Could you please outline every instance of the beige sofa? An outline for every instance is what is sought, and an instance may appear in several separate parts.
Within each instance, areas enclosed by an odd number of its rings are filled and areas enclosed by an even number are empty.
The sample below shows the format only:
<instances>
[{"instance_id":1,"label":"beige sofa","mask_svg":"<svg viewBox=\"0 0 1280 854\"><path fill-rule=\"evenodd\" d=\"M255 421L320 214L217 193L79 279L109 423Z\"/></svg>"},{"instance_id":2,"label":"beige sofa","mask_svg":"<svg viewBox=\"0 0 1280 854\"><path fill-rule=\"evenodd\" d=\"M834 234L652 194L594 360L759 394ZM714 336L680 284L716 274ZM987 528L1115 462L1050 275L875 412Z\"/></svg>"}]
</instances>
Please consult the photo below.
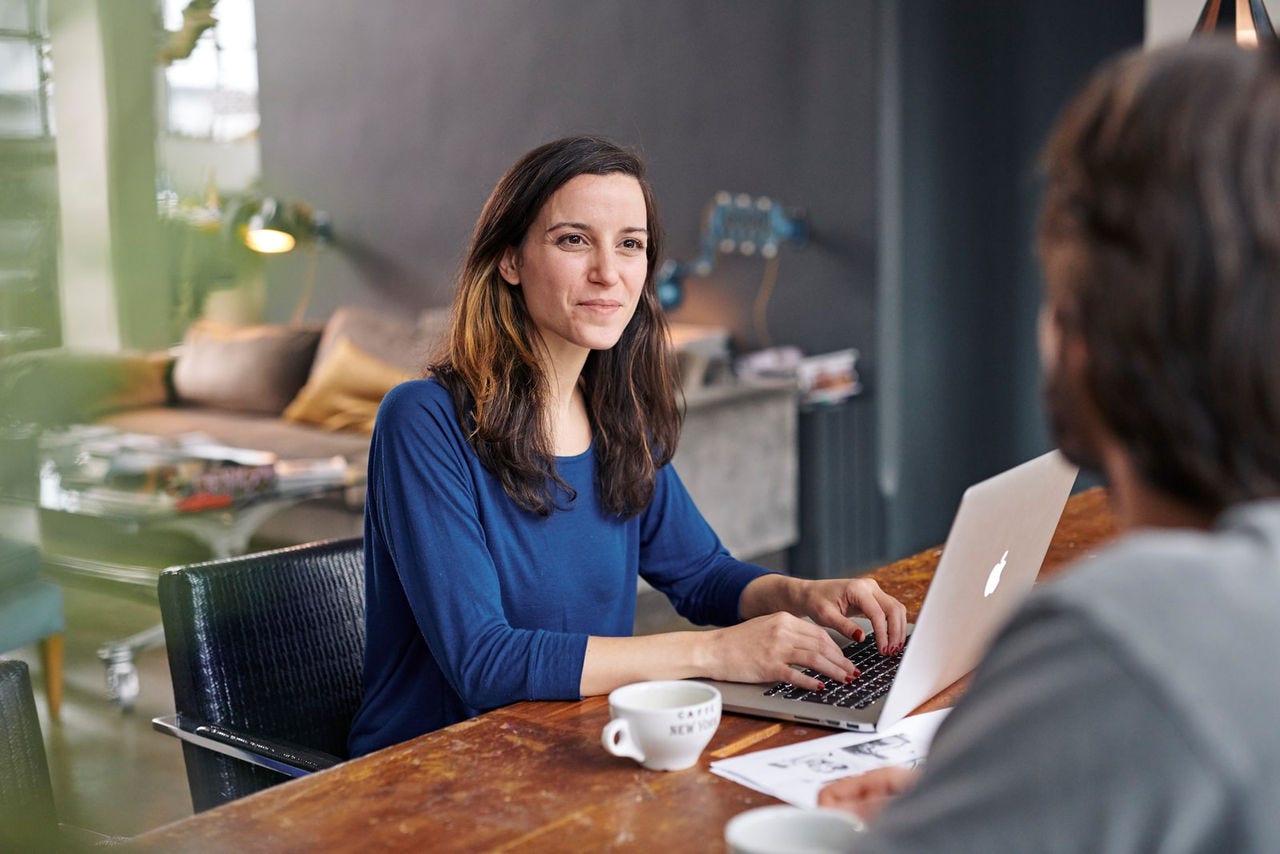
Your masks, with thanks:
<instances>
[{"instance_id":1,"label":"beige sofa","mask_svg":"<svg viewBox=\"0 0 1280 854\"><path fill-rule=\"evenodd\" d=\"M446 332L447 313L431 309L412 321L361 308L341 308L322 326L293 327L277 325L229 327L203 323L193 326L179 347L160 353L85 354L62 350L25 353L6 359L0 370L0 402L10 420L37 424L43 429L76 423L107 424L122 431L167 436L201 432L226 445L270 451L285 459L345 456L353 467L363 470L367 456L369 432L378 401L391 385L418 373ZM281 512L263 524L253 542L259 546L292 544L330 537L359 535L362 525L363 489L352 489L345 498L310 501Z\"/></svg>"},{"instance_id":2,"label":"beige sofa","mask_svg":"<svg viewBox=\"0 0 1280 854\"><path fill-rule=\"evenodd\" d=\"M362 470L367 459L369 428L380 397L396 381L419 374L447 331L447 312L437 309L408 320L363 308L347 307L337 310L323 326L193 327L179 347L167 352L91 355L54 350L20 354L0 362L0 410L12 420L41 424L104 423L125 431L170 436L200 431L227 445L272 451L284 459L341 455ZM749 560L781 552L797 541L797 487L796 412L793 387L785 383L746 384L728 381L688 389L685 427L674 464L700 508L732 553ZM363 489L352 489L342 498L310 501L282 511L261 526L251 545L266 547L362 533Z\"/></svg>"}]
</instances>

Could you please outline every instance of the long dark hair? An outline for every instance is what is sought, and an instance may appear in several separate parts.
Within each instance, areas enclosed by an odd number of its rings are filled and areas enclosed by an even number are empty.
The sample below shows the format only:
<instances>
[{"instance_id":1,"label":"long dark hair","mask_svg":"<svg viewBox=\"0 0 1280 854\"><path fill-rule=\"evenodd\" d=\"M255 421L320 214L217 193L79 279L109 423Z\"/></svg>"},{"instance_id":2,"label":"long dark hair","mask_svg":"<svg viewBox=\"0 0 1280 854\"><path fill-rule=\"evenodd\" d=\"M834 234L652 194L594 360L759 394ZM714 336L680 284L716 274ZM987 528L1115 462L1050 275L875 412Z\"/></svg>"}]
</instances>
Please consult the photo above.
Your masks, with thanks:
<instances>
[{"instance_id":1,"label":"long dark hair","mask_svg":"<svg viewBox=\"0 0 1280 854\"><path fill-rule=\"evenodd\" d=\"M1274 47L1251 51L1214 39L1196 39L1192 44L1127 55L1105 66L1063 113L1045 149L1046 196L1039 227L1040 253L1059 275L1064 331L1083 337L1089 357L1084 380L1102 415L1147 484L1211 514L1240 501L1280 495L1280 252L1280 60Z\"/></svg>"},{"instance_id":2,"label":"long dark hair","mask_svg":"<svg viewBox=\"0 0 1280 854\"><path fill-rule=\"evenodd\" d=\"M670 461L679 438L678 373L669 345L667 325L655 291L654 272L662 240L653 194L638 155L606 139L579 135L546 143L523 156L499 181L482 210L458 281L447 354L428 370L450 391L463 429L484 466L500 479L506 492L522 508L546 516L558 505L558 494L574 497L558 475L544 416L550 386L540 362L521 288L509 287L497 269L506 250L519 246L549 197L571 179L580 175L625 174L637 179L647 208L647 275L636 312L614 348L590 352L580 377L593 432L599 494L606 510L623 517L638 514L652 499L657 470Z\"/></svg>"}]
</instances>

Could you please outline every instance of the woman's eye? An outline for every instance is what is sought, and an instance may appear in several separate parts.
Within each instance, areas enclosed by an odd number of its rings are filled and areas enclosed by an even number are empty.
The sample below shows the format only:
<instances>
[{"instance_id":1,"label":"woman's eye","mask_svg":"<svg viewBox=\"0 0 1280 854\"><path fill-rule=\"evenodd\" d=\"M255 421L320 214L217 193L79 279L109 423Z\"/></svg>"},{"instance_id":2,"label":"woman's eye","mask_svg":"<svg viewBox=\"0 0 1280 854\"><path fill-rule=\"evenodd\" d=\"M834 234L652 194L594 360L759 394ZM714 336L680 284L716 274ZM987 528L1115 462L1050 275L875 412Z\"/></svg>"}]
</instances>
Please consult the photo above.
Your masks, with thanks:
<instances>
[{"instance_id":1,"label":"woman's eye","mask_svg":"<svg viewBox=\"0 0 1280 854\"><path fill-rule=\"evenodd\" d=\"M558 239L559 245L579 246L584 245L585 241L581 234L566 234Z\"/></svg>"},{"instance_id":2,"label":"woman's eye","mask_svg":"<svg viewBox=\"0 0 1280 854\"><path fill-rule=\"evenodd\" d=\"M623 241L622 246L625 249L633 251L643 251L645 247L643 242L637 239L630 238Z\"/></svg>"}]
</instances>

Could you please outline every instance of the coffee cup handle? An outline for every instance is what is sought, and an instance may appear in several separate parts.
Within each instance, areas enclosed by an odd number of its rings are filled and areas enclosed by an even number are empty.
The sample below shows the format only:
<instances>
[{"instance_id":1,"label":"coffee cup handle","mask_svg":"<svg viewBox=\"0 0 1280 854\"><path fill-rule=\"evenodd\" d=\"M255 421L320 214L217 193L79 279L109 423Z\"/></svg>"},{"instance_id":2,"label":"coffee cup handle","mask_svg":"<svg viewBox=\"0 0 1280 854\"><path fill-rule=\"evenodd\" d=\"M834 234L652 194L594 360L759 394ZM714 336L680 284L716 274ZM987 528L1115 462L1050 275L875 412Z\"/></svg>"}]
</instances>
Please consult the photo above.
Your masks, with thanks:
<instances>
[{"instance_id":1,"label":"coffee cup handle","mask_svg":"<svg viewBox=\"0 0 1280 854\"><path fill-rule=\"evenodd\" d=\"M623 718L615 718L606 725L602 732L602 743L605 749L613 755L630 758L640 762L644 762L644 756L631 736L627 721Z\"/></svg>"}]
</instances>

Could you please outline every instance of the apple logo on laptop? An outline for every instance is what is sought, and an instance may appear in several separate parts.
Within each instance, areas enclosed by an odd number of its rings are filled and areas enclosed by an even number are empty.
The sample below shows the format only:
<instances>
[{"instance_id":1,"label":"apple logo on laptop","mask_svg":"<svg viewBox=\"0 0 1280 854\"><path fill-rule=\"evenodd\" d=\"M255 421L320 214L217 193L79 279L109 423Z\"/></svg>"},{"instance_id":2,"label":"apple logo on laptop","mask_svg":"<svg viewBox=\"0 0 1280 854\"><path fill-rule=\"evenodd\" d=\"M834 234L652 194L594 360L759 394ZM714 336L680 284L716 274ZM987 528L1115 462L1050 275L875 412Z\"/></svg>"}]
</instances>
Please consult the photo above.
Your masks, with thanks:
<instances>
[{"instance_id":1,"label":"apple logo on laptop","mask_svg":"<svg viewBox=\"0 0 1280 854\"><path fill-rule=\"evenodd\" d=\"M1001 580L1002 572L1006 565L1006 561L1008 554L1008 549L1004 553L992 569L987 579L984 591L984 598L989 597L996 590Z\"/></svg>"}]
</instances>

